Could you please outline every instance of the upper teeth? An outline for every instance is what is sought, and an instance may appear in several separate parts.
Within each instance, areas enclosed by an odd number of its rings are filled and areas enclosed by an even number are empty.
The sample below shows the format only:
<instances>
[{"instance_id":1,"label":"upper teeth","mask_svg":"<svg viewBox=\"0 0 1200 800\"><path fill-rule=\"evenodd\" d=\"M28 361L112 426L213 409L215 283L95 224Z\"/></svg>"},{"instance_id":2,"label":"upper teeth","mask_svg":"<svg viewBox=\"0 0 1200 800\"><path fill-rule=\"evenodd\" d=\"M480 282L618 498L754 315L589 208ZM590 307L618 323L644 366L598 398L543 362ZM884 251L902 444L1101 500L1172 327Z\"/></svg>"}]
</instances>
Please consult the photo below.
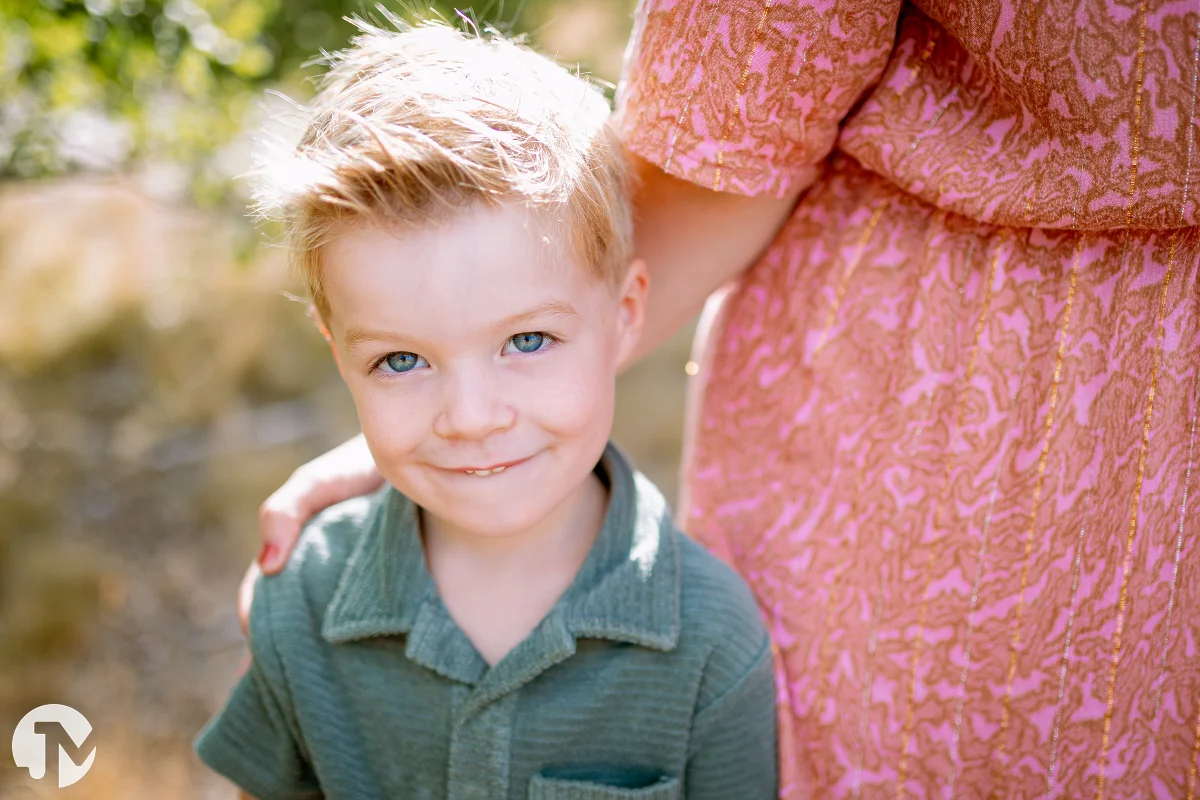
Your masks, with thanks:
<instances>
[{"instance_id":1,"label":"upper teeth","mask_svg":"<svg viewBox=\"0 0 1200 800\"><path fill-rule=\"evenodd\" d=\"M501 472L507 468L504 466L499 467L488 470L465 470L469 474L484 476Z\"/></svg>"}]
</instances>

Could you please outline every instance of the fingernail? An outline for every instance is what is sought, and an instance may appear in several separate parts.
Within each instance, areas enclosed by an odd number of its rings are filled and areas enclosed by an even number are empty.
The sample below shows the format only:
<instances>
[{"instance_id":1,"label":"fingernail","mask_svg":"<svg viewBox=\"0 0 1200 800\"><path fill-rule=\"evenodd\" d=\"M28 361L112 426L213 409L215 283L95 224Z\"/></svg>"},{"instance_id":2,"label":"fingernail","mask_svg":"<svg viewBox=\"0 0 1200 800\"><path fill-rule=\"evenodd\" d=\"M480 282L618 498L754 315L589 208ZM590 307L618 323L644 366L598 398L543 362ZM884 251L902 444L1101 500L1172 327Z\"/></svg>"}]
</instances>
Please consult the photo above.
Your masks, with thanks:
<instances>
[{"instance_id":1,"label":"fingernail","mask_svg":"<svg viewBox=\"0 0 1200 800\"><path fill-rule=\"evenodd\" d=\"M260 567L268 567L270 563L274 561L275 548L272 544L268 543L263 545L257 558Z\"/></svg>"}]
</instances>

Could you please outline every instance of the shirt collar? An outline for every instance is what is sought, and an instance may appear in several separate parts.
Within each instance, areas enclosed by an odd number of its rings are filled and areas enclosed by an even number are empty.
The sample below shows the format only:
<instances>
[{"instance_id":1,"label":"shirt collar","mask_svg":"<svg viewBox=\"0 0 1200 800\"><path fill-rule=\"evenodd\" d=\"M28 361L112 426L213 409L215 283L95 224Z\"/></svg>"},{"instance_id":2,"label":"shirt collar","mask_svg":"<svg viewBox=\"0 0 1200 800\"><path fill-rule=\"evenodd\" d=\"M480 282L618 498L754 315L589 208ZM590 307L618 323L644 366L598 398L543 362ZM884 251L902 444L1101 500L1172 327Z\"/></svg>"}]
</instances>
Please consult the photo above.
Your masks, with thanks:
<instances>
[{"instance_id":1,"label":"shirt collar","mask_svg":"<svg viewBox=\"0 0 1200 800\"><path fill-rule=\"evenodd\" d=\"M574 580L545 619L575 637L607 638L665 651L677 646L680 627L679 597L681 576L679 547L669 509L659 490L610 442L598 465L609 481L609 502L601 531ZM389 485L374 498L365 528L344 569L323 621L322 636L335 644L371 637L411 633L415 627L444 630L453 624L439 598L426 564L417 526L416 506ZM465 680L476 678L484 667L481 657L459 650L472 650L465 636L448 636L423 637L427 643L437 641L437 651L410 641L408 655L443 673Z\"/></svg>"}]
</instances>

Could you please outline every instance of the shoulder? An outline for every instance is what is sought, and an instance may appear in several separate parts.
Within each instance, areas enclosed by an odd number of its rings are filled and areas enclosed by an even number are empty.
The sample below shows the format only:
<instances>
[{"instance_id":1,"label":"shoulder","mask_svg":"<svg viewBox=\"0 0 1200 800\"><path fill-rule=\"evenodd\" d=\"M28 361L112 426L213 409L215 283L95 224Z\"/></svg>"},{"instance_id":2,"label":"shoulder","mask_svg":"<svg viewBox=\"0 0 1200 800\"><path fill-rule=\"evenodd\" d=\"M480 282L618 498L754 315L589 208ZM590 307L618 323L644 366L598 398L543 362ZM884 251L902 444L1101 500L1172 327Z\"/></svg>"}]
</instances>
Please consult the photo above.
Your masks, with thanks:
<instances>
[{"instance_id":1,"label":"shoulder","mask_svg":"<svg viewBox=\"0 0 1200 800\"><path fill-rule=\"evenodd\" d=\"M275 575L260 577L256 585L250 619L252 642L259 634L277 639L280 635L292 637L305 631L319 637L322 618L339 584L350 558L370 525L373 517L391 497L386 487L376 492L344 501L320 512L306 523L283 570Z\"/></svg>"},{"instance_id":2,"label":"shoulder","mask_svg":"<svg viewBox=\"0 0 1200 800\"><path fill-rule=\"evenodd\" d=\"M765 641L766 631L756 599L742 576L696 541L677 529L674 534L679 542L680 562L682 572L681 589L681 620L684 627L693 626L705 632L707 637L736 642L744 640L751 646L756 648Z\"/></svg>"},{"instance_id":3,"label":"shoulder","mask_svg":"<svg viewBox=\"0 0 1200 800\"><path fill-rule=\"evenodd\" d=\"M708 654L704 680L701 689L700 706L717 696L771 658L768 632L755 596L743 578L733 569L685 533L676 530L674 534L679 544L681 572L680 617L682 630L695 644L707 649Z\"/></svg>"}]
</instances>

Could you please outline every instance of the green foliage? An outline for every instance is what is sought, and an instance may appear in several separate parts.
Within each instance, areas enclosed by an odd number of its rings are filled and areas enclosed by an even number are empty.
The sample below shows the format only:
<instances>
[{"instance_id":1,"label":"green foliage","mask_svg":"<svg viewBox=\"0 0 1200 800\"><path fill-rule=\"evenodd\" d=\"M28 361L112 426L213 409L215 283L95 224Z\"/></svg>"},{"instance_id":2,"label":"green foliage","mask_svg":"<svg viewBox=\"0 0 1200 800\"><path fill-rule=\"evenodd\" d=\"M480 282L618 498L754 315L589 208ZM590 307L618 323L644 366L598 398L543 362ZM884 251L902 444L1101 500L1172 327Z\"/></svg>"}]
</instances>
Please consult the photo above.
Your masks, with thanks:
<instances>
[{"instance_id":1,"label":"green foliage","mask_svg":"<svg viewBox=\"0 0 1200 800\"><path fill-rule=\"evenodd\" d=\"M292 96L307 97L314 68L304 66L322 51L343 48L354 31L345 16L382 17L378 9L356 0L13 0L0 0L0 179L35 178L86 170L111 170L137 164L172 164L201 200L219 200L231 171L222 167L222 149L245 130L256 126L259 103L265 89L276 86ZM481 25L490 24L507 31L523 30L526 16L544 3L504 7L501 2L465 12ZM454 21L458 16L452 3L434 2L419 9ZM399 10L402 16L412 17L414 8Z\"/></svg>"}]
</instances>

